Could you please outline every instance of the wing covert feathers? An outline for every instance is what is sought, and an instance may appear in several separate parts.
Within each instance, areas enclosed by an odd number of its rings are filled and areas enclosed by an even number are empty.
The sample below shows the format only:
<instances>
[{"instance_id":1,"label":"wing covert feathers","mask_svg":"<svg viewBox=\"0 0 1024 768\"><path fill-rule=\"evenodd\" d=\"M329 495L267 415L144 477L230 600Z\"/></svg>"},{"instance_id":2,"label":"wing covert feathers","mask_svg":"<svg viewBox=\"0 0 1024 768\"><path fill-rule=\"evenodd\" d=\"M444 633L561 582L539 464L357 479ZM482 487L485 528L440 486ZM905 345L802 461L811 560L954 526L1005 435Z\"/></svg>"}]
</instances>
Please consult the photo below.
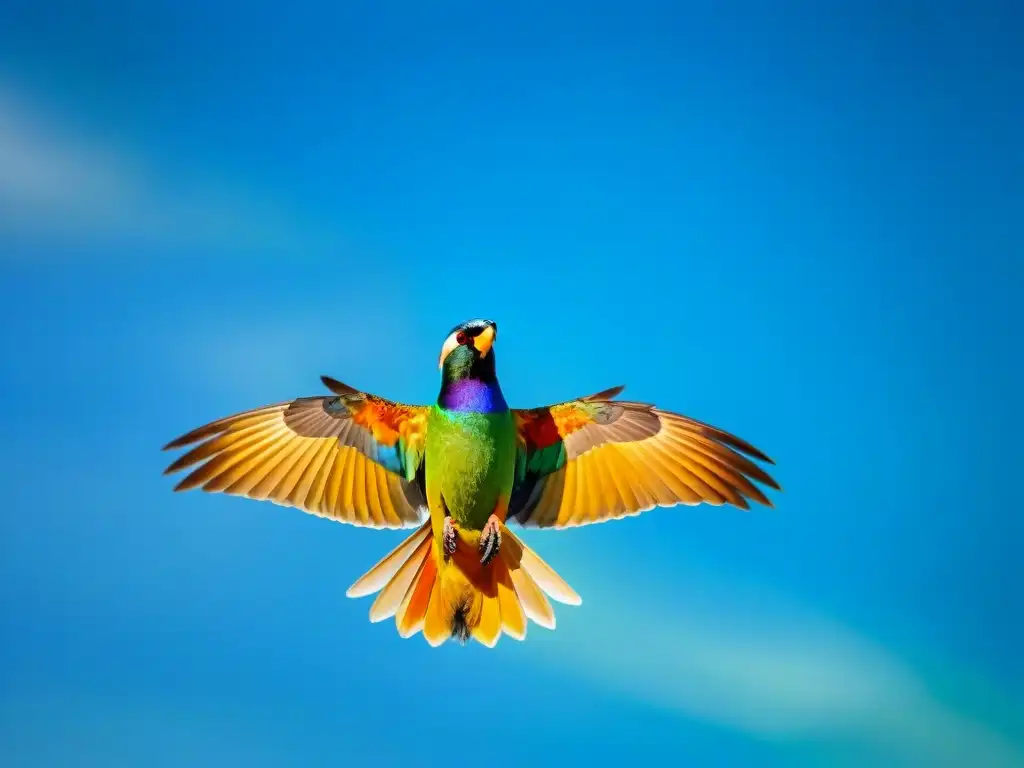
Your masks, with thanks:
<instances>
[{"instance_id":1,"label":"wing covert feathers","mask_svg":"<svg viewBox=\"0 0 1024 768\"><path fill-rule=\"evenodd\" d=\"M780 490L775 480L751 459L773 464L770 458L747 441L714 426L643 403L613 400L622 390L621 386L577 400L536 409L514 411L520 443L516 482L508 517L527 527L566 528L634 515L658 506L726 504L749 510L751 501L771 507L772 503L757 484Z\"/></svg>"},{"instance_id":2,"label":"wing covert feathers","mask_svg":"<svg viewBox=\"0 0 1024 768\"><path fill-rule=\"evenodd\" d=\"M168 466L164 474L190 470L174 489L180 491L198 488L272 502L354 525L381 528L413 527L422 521L423 489L416 479L425 437L426 409L394 403L354 389L326 376L322 379L334 395L306 397L257 408L213 421L169 442L165 449L192 447Z\"/></svg>"}]
</instances>

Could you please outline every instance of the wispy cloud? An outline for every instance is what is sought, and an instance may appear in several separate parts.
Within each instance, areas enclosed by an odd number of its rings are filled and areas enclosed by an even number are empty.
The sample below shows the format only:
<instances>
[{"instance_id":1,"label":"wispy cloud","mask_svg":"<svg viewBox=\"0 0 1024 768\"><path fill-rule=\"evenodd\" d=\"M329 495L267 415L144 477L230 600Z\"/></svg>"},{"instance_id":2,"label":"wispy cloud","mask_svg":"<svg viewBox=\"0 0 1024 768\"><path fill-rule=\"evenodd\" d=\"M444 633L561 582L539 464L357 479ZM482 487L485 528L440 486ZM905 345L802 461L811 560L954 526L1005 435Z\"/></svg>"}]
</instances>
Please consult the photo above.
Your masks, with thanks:
<instances>
[{"instance_id":1,"label":"wispy cloud","mask_svg":"<svg viewBox=\"0 0 1024 768\"><path fill-rule=\"evenodd\" d=\"M0 695L0 753L7 765L79 765L84 761L111 764L150 764L177 765L195 764L197 756L212 763L242 762L252 766L271 766L287 764L290 752L286 744L274 743L274 735L266 733L258 745L240 724L224 716L223 712L202 702L139 697L126 704L122 696L81 694L57 695L19 692L15 695Z\"/></svg>"},{"instance_id":2,"label":"wispy cloud","mask_svg":"<svg viewBox=\"0 0 1024 768\"><path fill-rule=\"evenodd\" d=\"M350 384L389 398L421 400L434 394L435 380L433 348L420 344L405 331L416 321L395 301L386 318L379 317L380 297L353 295L341 303L278 301L272 306L252 300L247 305L204 310L184 323L173 318L138 341L138 360L189 393L239 407L260 404L268 397L281 399L326 392L317 376L326 373Z\"/></svg>"},{"instance_id":3,"label":"wispy cloud","mask_svg":"<svg viewBox=\"0 0 1024 768\"><path fill-rule=\"evenodd\" d=\"M152 246L165 250L173 248L217 249L218 254L243 249L338 249L343 245L335 233L304 222L249 188L201 171L184 171L185 162L176 170L158 169L141 154L78 128L69 120L0 82L0 236L17 236L36 242L80 245L94 243Z\"/></svg>"},{"instance_id":4,"label":"wispy cloud","mask_svg":"<svg viewBox=\"0 0 1024 768\"><path fill-rule=\"evenodd\" d=\"M284 316L234 316L218 323L205 322L192 324L163 339L161 364L169 368L178 382L189 382L208 393L244 400L274 391L297 395L320 391L322 387L312 373L333 373L340 377L362 373L373 367L375 359L373 349L359 340L367 338L366 327L369 322L354 311L341 317L335 312L330 323L325 322L326 313L294 313Z\"/></svg>"},{"instance_id":5,"label":"wispy cloud","mask_svg":"<svg viewBox=\"0 0 1024 768\"><path fill-rule=\"evenodd\" d=\"M700 586L664 592L655 579L630 576L635 591L627 595L615 584L590 584L583 608L589 615L562 622L556 634L540 641L559 665L632 696L695 718L764 738L795 743L856 744L871 750L893 764L1024 766L1024 746L1018 736L1003 735L969 713L954 708L931 693L931 682L911 665L852 630L776 599L694 573L688 583ZM1020 722L1021 712L1010 712L1010 717Z\"/></svg>"}]
</instances>

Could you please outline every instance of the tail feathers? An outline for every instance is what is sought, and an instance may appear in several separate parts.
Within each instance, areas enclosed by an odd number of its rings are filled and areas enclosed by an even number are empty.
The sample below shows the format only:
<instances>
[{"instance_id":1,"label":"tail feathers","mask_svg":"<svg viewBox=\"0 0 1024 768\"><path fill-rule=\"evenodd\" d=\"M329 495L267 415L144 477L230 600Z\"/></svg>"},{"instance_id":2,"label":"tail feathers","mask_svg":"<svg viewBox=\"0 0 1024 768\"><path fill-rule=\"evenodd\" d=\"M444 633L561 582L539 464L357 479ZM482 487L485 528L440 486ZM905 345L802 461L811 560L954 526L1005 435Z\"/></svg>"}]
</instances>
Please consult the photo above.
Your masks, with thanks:
<instances>
[{"instance_id":1,"label":"tail feathers","mask_svg":"<svg viewBox=\"0 0 1024 768\"><path fill-rule=\"evenodd\" d=\"M550 630L555 629L555 616L551 605L544 593L538 586L534 579L521 568L510 570L510 576L526 617L540 626Z\"/></svg>"},{"instance_id":2,"label":"tail feathers","mask_svg":"<svg viewBox=\"0 0 1024 768\"><path fill-rule=\"evenodd\" d=\"M548 629L555 629L555 616L548 598L570 605L579 605L582 599L544 562L503 525L501 554L486 566L481 566L478 553L463 542L452 558L446 560L432 535L429 520L352 586L347 594L354 597L380 592L370 609L370 618L374 623L394 616L399 635L409 637L421 631L430 645L437 646L452 638L464 643L471 637L485 646L493 647L503 633L517 640L525 640L528 620Z\"/></svg>"},{"instance_id":3,"label":"tail feathers","mask_svg":"<svg viewBox=\"0 0 1024 768\"><path fill-rule=\"evenodd\" d=\"M518 594L507 564L503 559L498 558L498 567L494 569L497 597L497 604L500 610L502 631L514 639L522 641L526 638L527 624L527 617Z\"/></svg>"},{"instance_id":4,"label":"tail feathers","mask_svg":"<svg viewBox=\"0 0 1024 768\"><path fill-rule=\"evenodd\" d=\"M413 551L405 562L401 564L392 578L381 590L370 609L370 621L376 623L395 616L406 601L406 597L410 592L414 583L418 581L421 575L421 567L425 561L431 544L430 538L426 537Z\"/></svg>"},{"instance_id":5,"label":"tail feathers","mask_svg":"<svg viewBox=\"0 0 1024 768\"><path fill-rule=\"evenodd\" d=\"M505 555L511 563L523 571L551 598L565 605L578 606L582 604L582 599L551 567L509 530L503 526L502 533L506 542L510 542L513 546L504 548Z\"/></svg>"},{"instance_id":6,"label":"tail feathers","mask_svg":"<svg viewBox=\"0 0 1024 768\"><path fill-rule=\"evenodd\" d=\"M392 580L402 565L406 563L417 548L423 541L428 540L431 529L429 518L424 524L376 564L347 590L346 595L353 598L367 596L379 591Z\"/></svg>"},{"instance_id":7,"label":"tail feathers","mask_svg":"<svg viewBox=\"0 0 1024 768\"><path fill-rule=\"evenodd\" d=\"M410 637L423 629L430 600L436 584L437 568L435 558L431 556L431 549L428 542L428 550L422 557L415 577L395 615L399 633L404 638Z\"/></svg>"}]
</instances>

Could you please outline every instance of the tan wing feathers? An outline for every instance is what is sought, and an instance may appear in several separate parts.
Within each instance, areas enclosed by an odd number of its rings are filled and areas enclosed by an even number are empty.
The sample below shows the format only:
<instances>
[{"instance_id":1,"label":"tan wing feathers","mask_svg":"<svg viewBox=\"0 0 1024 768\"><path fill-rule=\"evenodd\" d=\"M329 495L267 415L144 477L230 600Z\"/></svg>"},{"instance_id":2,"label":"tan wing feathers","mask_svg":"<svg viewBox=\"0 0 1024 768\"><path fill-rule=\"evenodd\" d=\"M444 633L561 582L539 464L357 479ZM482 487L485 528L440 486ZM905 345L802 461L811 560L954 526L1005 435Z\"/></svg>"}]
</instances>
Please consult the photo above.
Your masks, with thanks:
<instances>
[{"instance_id":1,"label":"tan wing feathers","mask_svg":"<svg viewBox=\"0 0 1024 768\"><path fill-rule=\"evenodd\" d=\"M166 474L192 470L174 487L178 492L195 488L269 501L356 525L389 528L409 527L422 521L422 490L375 461L382 450L387 460L394 460L399 431L421 441L422 410L374 398L326 377L325 382L340 396L308 397L257 408L210 422L168 443L166 449L193 446L168 466Z\"/></svg>"},{"instance_id":2,"label":"tan wing feathers","mask_svg":"<svg viewBox=\"0 0 1024 768\"><path fill-rule=\"evenodd\" d=\"M772 460L750 443L726 431L697 420L643 403L610 399L622 390L616 388L575 401L516 413L520 436L527 453L527 468L509 515L527 527L571 527L637 514L653 508L705 503L717 506L727 504L749 510L751 501L771 507L771 502L755 482L779 491L779 484L749 457L771 464ZM558 459L559 442L565 457L550 469L544 469Z\"/></svg>"}]
</instances>

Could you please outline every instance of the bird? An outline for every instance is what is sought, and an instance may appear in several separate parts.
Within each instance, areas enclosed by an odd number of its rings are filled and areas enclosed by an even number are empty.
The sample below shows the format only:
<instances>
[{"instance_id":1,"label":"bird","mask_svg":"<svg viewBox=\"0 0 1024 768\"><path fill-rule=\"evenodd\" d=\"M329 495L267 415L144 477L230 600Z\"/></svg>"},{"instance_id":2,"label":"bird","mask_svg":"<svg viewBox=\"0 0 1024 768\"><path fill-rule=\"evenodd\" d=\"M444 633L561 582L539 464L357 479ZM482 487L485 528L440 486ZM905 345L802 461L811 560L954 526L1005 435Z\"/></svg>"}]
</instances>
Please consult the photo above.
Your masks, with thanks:
<instances>
[{"instance_id":1,"label":"bird","mask_svg":"<svg viewBox=\"0 0 1024 768\"><path fill-rule=\"evenodd\" d=\"M470 639L492 649L503 635L523 641L529 621L552 631L556 623L551 601L576 606L583 602L570 585L510 528L567 529L636 515L655 508L704 503L750 509L750 502L773 507L761 486L781 491L780 486L757 462L775 465L773 460L745 440L701 421L645 403L619 399L623 385L544 407L510 409L497 378L495 347L498 325L492 320L475 319L455 326L445 338L439 355L440 392L432 405L411 405L388 400L321 375L327 393L271 404L215 420L167 443L165 450L191 447L166 468L165 475L191 469L173 490L199 489L268 501L360 527L416 529L347 589L349 598L377 595L369 610L371 623L393 618L402 638L421 634L434 648L452 639L463 645Z\"/></svg>"}]
</instances>

